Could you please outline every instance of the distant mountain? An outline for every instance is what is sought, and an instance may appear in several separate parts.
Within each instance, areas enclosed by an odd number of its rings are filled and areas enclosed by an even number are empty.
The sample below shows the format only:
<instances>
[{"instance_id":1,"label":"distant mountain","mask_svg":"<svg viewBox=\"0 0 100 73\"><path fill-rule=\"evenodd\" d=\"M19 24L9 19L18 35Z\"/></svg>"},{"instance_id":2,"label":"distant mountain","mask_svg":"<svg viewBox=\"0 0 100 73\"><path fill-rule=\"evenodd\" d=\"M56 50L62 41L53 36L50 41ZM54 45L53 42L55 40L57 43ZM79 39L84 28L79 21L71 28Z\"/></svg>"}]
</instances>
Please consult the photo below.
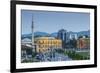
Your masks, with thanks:
<instances>
[{"instance_id":1,"label":"distant mountain","mask_svg":"<svg viewBox=\"0 0 100 73\"><path fill-rule=\"evenodd\" d=\"M69 34L73 34L71 35L76 34L77 34L78 38L79 36L83 36L88 35L86 36L90 37L90 30L87 31L86 31L74 32L70 31Z\"/></svg>"},{"instance_id":2,"label":"distant mountain","mask_svg":"<svg viewBox=\"0 0 100 73\"><path fill-rule=\"evenodd\" d=\"M40 36L48 36L49 34L45 32L35 32L34 35L35 37ZM31 39L32 35L33 34L23 34L21 38L24 39L22 38L27 38Z\"/></svg>"},{"instance_id":3,"label":"distant mountain","mask_svg":"<svg viewBox=\"0 0 100 73\"><path fill-rule=\"evenodd\" d=\"M31 39L32 35L33 34L23 34L21 37L21 39L27 38Z\"/></svg>"},{"instance_id":4,"label":"distant mountain","mask_svg":"<svg viewBox=\"0 0 100 73\"><path fill-rule=\"evenodd\" d=\"M90 36L90 31L88 30L89 31L85 31L75 32L69 31L68 34L73 35L73 34L77 34L78 38L80 36L84 36L85 35ZM57 37L57 32L55 32L50 35L53 37Z\"/></svg>"},{"instance_id":5,"label":"distant mountain","mask_svg":"<svg viewBox=\"0 0 100 73\"><path fill-rule=\"evenodd\" d=\"M57 37L57 32L53 32L55 33L51 33L50 36L53 37Z\"/></svg>"},{"instance_id":6,"label":"distant mountain","mask_svg":"<svg viewBox=\"0 0 100 73\"><path fill-rule=\"evenodd\" d=\"M78 36L82 36L86 35L90 37L90 31L88 30L89 31L84 31L78 32Z\"/></svg>"},{"instance_id":7,"label":"distant mountain","mask_svg":"<svg viewBox=\"0 0 100 73\"><path fill-rule=\"evenodd\" d=\"M48 33L44 32L36 32L35 31L34 36L45 36L50 35Z\"/></svg>"},{"instance_id":8,"label":"distant mountain","mask_svg":"<svg viewBox=\"0 0 100 73\"><path fill-rule=\"evenodd\" d=\"M51 34L44 32L35 32L34 35L36 37L42 36L46 36L57 37L57 32L51 33ZM74 32L70 31L68 32L70 35L77 34L78 38L79 36L83 36L86 35L90 37L90 31L89 30L87 31ZM32 35L33 34L23 34L21 38L24 39L22 38L27 38L31 39Z\"/></svg>"}]
</instances>

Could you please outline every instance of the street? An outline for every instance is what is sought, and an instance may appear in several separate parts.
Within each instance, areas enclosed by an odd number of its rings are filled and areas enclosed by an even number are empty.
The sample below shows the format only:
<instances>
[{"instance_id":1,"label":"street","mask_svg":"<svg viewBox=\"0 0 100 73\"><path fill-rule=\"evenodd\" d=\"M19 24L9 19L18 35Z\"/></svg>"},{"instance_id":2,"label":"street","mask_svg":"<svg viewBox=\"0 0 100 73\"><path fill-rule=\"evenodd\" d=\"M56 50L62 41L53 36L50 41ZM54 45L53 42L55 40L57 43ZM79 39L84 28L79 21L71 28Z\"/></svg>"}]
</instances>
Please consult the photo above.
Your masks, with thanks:
<instances>
[{"instance_id":1,"label":"street","mask_svg":"<svg viewBox=\"0 0 100 73\"><path fill-rule=\"evenodd\" d=\"M63 54L61 54L56 52L54 53L48 53L40 54L37 56L38 58L41 62L52 61L69 61L73 59L69 58L66 54L66 56Z\"/></svg>"}]
</instances>

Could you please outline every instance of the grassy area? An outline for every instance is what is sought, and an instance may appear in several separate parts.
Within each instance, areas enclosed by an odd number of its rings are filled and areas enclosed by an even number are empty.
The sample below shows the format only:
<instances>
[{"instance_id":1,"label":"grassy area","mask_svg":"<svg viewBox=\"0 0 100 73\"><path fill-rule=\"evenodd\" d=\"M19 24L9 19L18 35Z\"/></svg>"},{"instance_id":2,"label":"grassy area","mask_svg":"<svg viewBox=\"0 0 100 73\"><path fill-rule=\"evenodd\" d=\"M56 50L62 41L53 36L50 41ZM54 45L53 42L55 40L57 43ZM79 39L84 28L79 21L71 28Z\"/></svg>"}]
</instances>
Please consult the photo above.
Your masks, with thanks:
<instances>
[{"instance_id":1,"label":"grassy area","mask_svg":"<svg viewBox=\"0 0 100 73\"><path fill-rule=\"evenodd\" d=\"M88 53L87 52L83 52L79 53L79 52L72 51L70 52L65 52L64 54L69 56L70 57L74 60L88 60L89 59L89 55L87 55Z\"/></svg>"},{"instance_id":2,"label":"grassy area","mask_svg":"<svg viewBox=\"0 0 100 73\"><path fill-rule=\"evenodd\" d=\"M66 50L66 51L59 49L61 50L57 50L58 53L63 53L61 54L67 55L74 60L86 60L90 59L90 55L89 54L91 53L89 52L85 51L87 52L81 52L83 51L79 52L78 52L71 50Z\"/></svg>"},{"instance_id":3,"label":"grassy area","mask_svg":"<svg viewBox=\"0 0 100 73\"><path fill-rule=\"evenodd\" d=\"M78 52L76 53L82 56L90 56L90 52Z\"/></svg>"}]
</instances>

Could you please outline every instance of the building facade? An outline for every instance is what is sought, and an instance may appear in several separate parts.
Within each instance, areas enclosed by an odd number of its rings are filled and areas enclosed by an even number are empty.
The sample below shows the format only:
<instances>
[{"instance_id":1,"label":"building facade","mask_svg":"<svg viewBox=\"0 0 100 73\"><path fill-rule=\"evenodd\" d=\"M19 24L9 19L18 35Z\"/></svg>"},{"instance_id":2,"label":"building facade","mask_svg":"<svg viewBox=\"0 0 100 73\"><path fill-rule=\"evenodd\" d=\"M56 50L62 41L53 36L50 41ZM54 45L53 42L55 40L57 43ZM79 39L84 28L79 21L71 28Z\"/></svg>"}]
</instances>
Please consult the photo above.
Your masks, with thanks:
<instances>
[{"instance_id":1,"label":"building facade","mask_svg":"<svg viewBox=\"0 0 100 73\"><path fill-rule=\"evenodd\" d=\"M61 50L62 46L62 40L54 38L55 37L37 37L39 38L35 38L35 40L36 48L37 52L44 52L49 50L50 49L59 49L60 48Z\"/></svg>"},{"instance_id":2,"label":"building facade","mask_svg":"<svg viewBox=\"0 0 100 73\"><path fill-rule=\"evenodd\" d=\"M66 48L66 43L68 38L67 37L67 31L63 29L62 29L58 31L58 33L57 37L62 40L62 47L65 48Z\"/></svg>"},{"instance_id":3,"label":"building facade","mask_svg":"<svg viewBox=\"0 0 100 73\"><path fill-rule=\"evenodd\" d=\"M81 38L77 40L77 48L82 49L90 49L90 38Z\"/></svg>"}]
</instances>

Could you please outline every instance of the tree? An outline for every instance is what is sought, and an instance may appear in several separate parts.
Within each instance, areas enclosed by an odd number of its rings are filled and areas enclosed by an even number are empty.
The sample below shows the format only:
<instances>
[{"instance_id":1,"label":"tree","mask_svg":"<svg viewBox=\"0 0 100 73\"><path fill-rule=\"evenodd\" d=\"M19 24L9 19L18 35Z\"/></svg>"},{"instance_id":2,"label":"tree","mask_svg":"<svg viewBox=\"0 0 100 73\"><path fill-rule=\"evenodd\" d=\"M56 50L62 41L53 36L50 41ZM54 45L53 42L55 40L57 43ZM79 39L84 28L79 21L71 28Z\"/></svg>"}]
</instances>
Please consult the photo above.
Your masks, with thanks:
<instances>
[{"instance_id":1,"label":"tree","mask_svg":"<svg viewBox=\"0 0 100 73\"><path fill-rule=\"evenodd\" d=\"M77 40L75 39L73 39L68 42L70 43L68 43L70 48L76 48L77 46Z\"/></svg>"},{"instance_id":2,"label":"tree","mask_svg":"<svg viewBox=\"0 0 100 73\"><path fill-rule=\"evenodd\" d=\"M81 34L78 38L80 38L78 39L82 38L82 36Z\"/></svg>"},{"instance_id":3,"label":"tree","mask_svg":"<svg viewBox=\"0 0 100 73\"><path fill-rule=\"evenodd\" d=\"M87 38L89 38L89 36L87 35L84 36Z\"/></svg>"}]
</instances>

